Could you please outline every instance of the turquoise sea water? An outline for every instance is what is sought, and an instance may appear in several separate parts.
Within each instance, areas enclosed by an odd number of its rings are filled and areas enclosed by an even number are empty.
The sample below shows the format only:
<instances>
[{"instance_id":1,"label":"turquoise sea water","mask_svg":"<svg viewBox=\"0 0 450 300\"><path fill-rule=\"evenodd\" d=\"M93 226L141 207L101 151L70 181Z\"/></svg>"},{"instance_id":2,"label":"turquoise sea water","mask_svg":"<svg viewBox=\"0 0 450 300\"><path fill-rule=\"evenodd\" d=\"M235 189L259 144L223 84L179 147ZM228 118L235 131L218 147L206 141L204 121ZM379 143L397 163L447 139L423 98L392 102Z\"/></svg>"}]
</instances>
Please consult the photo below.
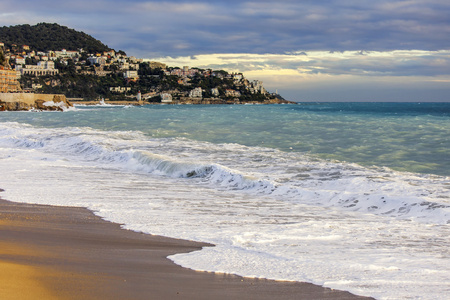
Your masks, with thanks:
<instances>
[{"instance_id":1,"label":"turquoise sea water","mask_svg":"<svg viewBox=\"0 0 450 300\"><path fill-rule=\"evenodd\" d=\"M450 259L448 255L450 228L450 103L303 103L296 105L161 105L137 107L121 106L79 106L64 112L0 112L0 187L5 190L0 197L18 202L87 207L105 219L118 223L130 230L215 244L198 252L169 257L176 263L192 269L282 280L306 281L380 299L440 299L450 291Z\"/></svg>"},{"instance_id":2,"label":"turquoise sea water","mask_svg":"<svg viewBox=\"0 0 450 300\"><path fill-rule=\"evenodd\" d=\"M214 105L196 106L188 105L131 107L127 109L118 109L114 107L105 107L93 110L89 107L80 107L75 111L70 111L63 114L47 113L3 113L0 120L22 122L45 127L86 127L103 130L131 130L140 131L151 137L181 137L193 140L217 143L235 143L248 146L261 146L279 149L283 151L304 153L316 157L356 163L366 166L388 167L396 170L450 176L450 103L303 103L298 105L246 105L218 106Z\"/></svg>"}]
</instances>

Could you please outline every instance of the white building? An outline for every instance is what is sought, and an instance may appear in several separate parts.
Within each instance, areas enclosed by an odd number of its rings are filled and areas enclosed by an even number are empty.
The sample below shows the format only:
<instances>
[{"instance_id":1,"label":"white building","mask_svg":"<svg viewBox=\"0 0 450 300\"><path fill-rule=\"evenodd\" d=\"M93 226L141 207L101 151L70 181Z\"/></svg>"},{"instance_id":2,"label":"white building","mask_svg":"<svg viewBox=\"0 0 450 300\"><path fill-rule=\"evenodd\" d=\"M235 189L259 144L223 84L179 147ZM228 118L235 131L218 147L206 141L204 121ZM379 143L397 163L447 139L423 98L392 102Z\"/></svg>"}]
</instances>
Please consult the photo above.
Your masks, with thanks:
<instances>
[{"instance_id":1,"label":"white building","mask_svg":"<svg viewBox=\"0 0 450 300\"><path fill-rule=\"evenodd\" d=\"M212 88L211 90L211 94L216 97L220 96L219 95L219 91L218 88Z\"/></svg>"},{"instance_id":2,"label":"white building","mask_svg":"<svg viewBox=\"0 0 450 300\"><path fill-rule=\"evenodd\" d=\"M59 58L67 59L69 58L73 58L80 55L81 54L77 51L68 51L65 49L60 50L62 51L56 51L54 52L56 57Z\"/></svg>"},{"instance_id":3,"label":"white building","mask_svg":"<svg viewBox=\"0 0 450 300\"><path fill-rule=\"evenodd\" d=\"M20 71L21 75L29 75L40 76L53 75L57 75L59 72L59 70L54 68L55 64L53 61L40 61L39 60L38 65L26 65L25 68L16 68L16 70Z\"/></svg>"},{"instance_id":4,"label":"white building","mask_svg":"<svg viewBox=\"0 0 450 300\"><path fill-rule=\"evenodd\" d=\"M42 68L45 69L54 69L55 65L56 64L52 61L39 61L37 65Z\"/></svg>"},{"instance_id":5,"label":"white building","mask_svg":"<svg viewBox=\"0 0 450 300\"><path fill-rule=\"evenodd\" d=\"M189 96L191 98L202 98L202 91L201 87L198 87L190 91Z\"/></svg>"},{"instance_id":6,"label":"white building","mask_svg":"<svg viewBox=\"0 0 450 300\"><path fill-rule=\"evenodd\" d=\"M131 90L131 87L110 87L110 91L112 92L123 93L127 92Z\"/></svg>"},{"instance_id":7,"label":"white building","mask_svg":"<svg viewBox=\"0 0 450 300\"><path fill-rule=\"evenodd\" d=\"M243 74L234 74L233 77L234 81L241 81L243 78Z\"/></svg>"},{"instance_id":8,"label":"white building","mask_svg":"<svg viewBox=\"0 0 450 300\"><path fill-rule=\"evenodd\" d=\"M137 80L139 79L138 72L139 71L133 70L128 70L123 73L124 78L128 80Z\"/></svg>"},{"instance_id":9,"label":"white building","mask_svg":"<svg viewBox=\"0 0 450 300\"><path fill-rule=\"evenodd\" d=\"M92 56L88 58L87 61L92 65L94 64L105 65L107 60L107 57L102 56L100 57Z\"/></svg>"},{"instance_id":10,"label":"white building","mask_svg":"<svg viewBox=\"0 0 450 300\"><path fill-rule=\"evenodd\" d=\"M133 56L130 56L129 59L130 62L138 64L143 62L143 59L140 59Z\"/></svg>"},{"instance_id":11,"label":"white building","mask_svg":"<svg viewBox=\"0 0 450 300\"><path fill-rule=\"evenodd\" d=\"M25 58L20 56L17 56L15 60L16 65L24 65L26 62Z\"/></svg>"},{"instance_id":12,"label":"white building","mask_svg":"<svg viewBox=\"0 0 450 300\"><path fill-rule=\"evenodd\" d=\"M266 94L267 92L263 86L263 82L262 81L254 80L252 83L253 88L255 92L258 92L262 94Z\"/></svg>"},{"instance_id":13,"label":"white building","mask_svg":"<svg viewBox=\"0 0 450 300\"><path fill-rule=\"evenodd\" d=\"M231 97L240 97L241 95L242 94L238 91L230 89L228 89L225 91L225 95Z\"/></svg>"},{"instance_id":14,"label":"white building","mask_svg":"<svg viewBox=\"0 0 450 300\"><path fill-rule=\"evenodd\" d=\"M161 97L161 102L164 103L171 103L172 101L172 95L168 93L164 93L160 95Z\"/></svg>"},{"instance_id":15,"label":"white building","mask_svg":"<svg viewBox=\"0 0 450 300\"><path fill-rule=\"evenodd\" d=\"M139 70L139 64L135 64L127 62L122 62L119 64L119 68L122 70Z\"/></svg>"}]
</instances>

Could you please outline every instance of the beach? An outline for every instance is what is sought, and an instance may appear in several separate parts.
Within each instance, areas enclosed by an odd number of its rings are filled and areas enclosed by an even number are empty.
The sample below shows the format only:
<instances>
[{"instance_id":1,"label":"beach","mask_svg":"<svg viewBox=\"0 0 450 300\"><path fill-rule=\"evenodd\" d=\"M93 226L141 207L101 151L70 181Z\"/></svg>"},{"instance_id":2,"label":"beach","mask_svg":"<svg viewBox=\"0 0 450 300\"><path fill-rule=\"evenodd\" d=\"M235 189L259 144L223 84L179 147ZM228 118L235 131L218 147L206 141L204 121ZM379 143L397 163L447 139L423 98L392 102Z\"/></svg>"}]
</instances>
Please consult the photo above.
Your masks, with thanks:
<instances>
[{"instance_id":1,"label":"beach","mask_svg":"<svg viewBox=\"0 0 450 300\"><path fill-rule=\"evenodd\" d=\"M234 275L194 271L177 266L165 257L172 254L194 251L212 245L139 233L123 229L117 224L105 221L85 208L24 204L0 200L0 288L2 299L369 299L355 296L347 292L334 290L307 283L277 281L239 277Z\"/></svg>"}]
</instances>

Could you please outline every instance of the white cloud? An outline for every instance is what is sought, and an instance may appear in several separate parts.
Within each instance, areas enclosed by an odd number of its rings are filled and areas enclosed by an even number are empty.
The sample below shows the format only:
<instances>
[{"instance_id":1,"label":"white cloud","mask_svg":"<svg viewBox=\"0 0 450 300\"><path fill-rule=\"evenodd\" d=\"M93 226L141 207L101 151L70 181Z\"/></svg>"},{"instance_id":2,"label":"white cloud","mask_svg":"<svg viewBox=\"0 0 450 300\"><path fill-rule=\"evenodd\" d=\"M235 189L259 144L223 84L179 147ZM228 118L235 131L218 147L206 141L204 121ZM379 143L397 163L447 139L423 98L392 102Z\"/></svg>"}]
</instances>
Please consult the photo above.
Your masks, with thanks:
<instances>
[{"instance_id":1,"label":"white cloud","mask_svg":"<svg viewBox=\"0 0 450 300\"><path fill-rule=\"evenodd\" d=\"M208 13L212 11L212 7L207 3L201 2L183 3L169 2L154 1L150 2L146 2L142 3L131 4L129 10L142 13L142 12L153 13L171 13L187 15Z\"/></svg>"}]
</instances>

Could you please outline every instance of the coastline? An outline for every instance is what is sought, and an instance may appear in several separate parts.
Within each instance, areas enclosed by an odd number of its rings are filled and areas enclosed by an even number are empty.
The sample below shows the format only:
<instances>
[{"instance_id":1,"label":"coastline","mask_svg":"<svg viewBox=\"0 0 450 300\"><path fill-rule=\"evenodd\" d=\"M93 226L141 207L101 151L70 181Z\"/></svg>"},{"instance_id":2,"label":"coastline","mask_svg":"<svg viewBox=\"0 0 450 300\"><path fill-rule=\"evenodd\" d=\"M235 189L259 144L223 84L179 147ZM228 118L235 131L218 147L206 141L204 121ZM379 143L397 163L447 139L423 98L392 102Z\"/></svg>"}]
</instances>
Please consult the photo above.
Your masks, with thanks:
<instances>
[{"instance_id":1,"label":"coastline","mask_svg":"<svg viewBox=\"0 0 450 300\"><path fill-rule=\"evenodd\" d=\"M46 299L148 299L149 297L157 299L344 299L371 299L366 297L359 297L345 291L338 291L308 283L275 281L271 280L248 278L227 274L200 272L180 267L167 259L169 255L194 251L213 245L144 234L122 229L120 225L106 221L95 215L89 209L77 207L65 207L18 203L0 199L0 275L0 290L2 295L8 295L6 299L33 299L39 296Z\"/></svg>"},{"instance_id":2,"label":"coastline","mask_svg":"<svg viewBox=\"0 0 450 300\"><path fill-rule=\"evenodd\" d=\"M241 101L238 99L229 100L217 98L193 98L185 97L179 100L175 100L168 102L152 102L137 100L82 100L75 98L68 98L64 95L58 94L46 94L24 93L15 92L17 93L0 93L0 111L30 111L34 110L43 111L63 111L75 105L91 106L92 105L117 105L132 106L155 105L234 105L239 104L243 105L248 104L253 104L257 105L262 104L297 104L297 103L276 98L263 101Z\"/></svg>"},{"instance_id":3,"label":"coastline","mask_svg":"<svg viewBox=\"0 0 450 300\"><path fill-rule=\"evenodd\" d=\"M127 105L131 106L154 105L240 105L252 104L256 105L279 104L297 104L296 102L278 99L277 98L264 101L239 101L238 99L230 100L223 99L217 98L194 98L184 97L183 99L177 100L173 100L169 102L153 102L133 100L85 100L69 99L70 103L74 105L84 105L88 106L93 105Z\"/></svg>"}]
</instances>

